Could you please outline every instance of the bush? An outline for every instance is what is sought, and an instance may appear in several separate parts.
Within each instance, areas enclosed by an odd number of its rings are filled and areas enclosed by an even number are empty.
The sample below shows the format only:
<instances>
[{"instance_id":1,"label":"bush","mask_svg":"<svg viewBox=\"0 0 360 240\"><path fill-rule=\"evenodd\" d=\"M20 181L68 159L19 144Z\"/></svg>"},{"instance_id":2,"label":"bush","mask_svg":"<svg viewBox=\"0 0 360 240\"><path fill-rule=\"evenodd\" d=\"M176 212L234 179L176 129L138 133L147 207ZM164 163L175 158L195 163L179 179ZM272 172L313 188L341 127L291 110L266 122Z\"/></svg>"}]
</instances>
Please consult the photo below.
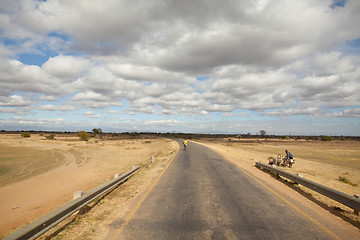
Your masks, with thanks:
<instances>
[{"instance_id":1,"label":"bush","mask_svg":"<svg viewBox=\"0 0 360 240\"><path fill-rule=\"evenodd\" d=\"M30 133L29 132L25 132L21 134L21 137L25 138L29 138L30 137Z\"/></svg>"},{"instance_id":2,"label":"bush","mask_svg":"<svg viewBox=\"0 0 360 240\"><path fill-rule=\"evenodd\" d=\"M332 141L333 139L329 136L323 136L322 139L322 141Z\"/></svg>"},{"instance_id":3,"label":"bush","mask_svg":"<svg viewBox=\"0 0 360 240\"><path fill-rule=\"evenodd\" d=\"M55 138L55 134L51 134L45 137L47 138L45 139L52 140Z\"/></svg>"},{"instance_id":4,"label":"bush","mask_svg":"<svg viewBox=\"0 0 360 240\"><path fill-rule=\"evenodd\" d=\"M356 187L359 185L357 184L352 182L346 178L344 177L339 176L338 180L346 184L350 185L354 187Z\"/></svg>"},{"instance_id":5,"label":"bush","mask_svg":"<svg viewBox=\"0 0 360 240\"><path fill-rule=\"evenodd\" d=\"M88 133L84 131L79 131L77 134L77 135L80 139L82 141L88 141L90 137Z\"/></svg>"}]
</instances>

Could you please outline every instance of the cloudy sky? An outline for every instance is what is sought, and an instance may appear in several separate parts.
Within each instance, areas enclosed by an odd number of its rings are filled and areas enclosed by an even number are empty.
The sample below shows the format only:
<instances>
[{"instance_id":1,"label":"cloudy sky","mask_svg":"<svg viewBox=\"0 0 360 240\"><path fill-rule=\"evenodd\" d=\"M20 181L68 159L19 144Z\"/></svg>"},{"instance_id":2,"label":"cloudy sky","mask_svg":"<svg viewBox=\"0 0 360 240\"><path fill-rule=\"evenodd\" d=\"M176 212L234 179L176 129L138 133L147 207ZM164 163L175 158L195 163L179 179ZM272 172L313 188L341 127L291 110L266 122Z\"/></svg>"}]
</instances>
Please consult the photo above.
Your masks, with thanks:
<instances>
[{"instance_id":1,"label":"cloudy sky","mask_svg":"<svg viewBox=\"0 0 360 240\"><path fill-rule=\"evenodd\" d=\"M316 135L360 135L360 0L272 0L182 0L50 0L46 1L26 0L0 0L0 130L55 130L74 131L98 128L108 132L144 131L212 133L257 133L263 129L269 134Z\"/></svg>"}]
</instances>

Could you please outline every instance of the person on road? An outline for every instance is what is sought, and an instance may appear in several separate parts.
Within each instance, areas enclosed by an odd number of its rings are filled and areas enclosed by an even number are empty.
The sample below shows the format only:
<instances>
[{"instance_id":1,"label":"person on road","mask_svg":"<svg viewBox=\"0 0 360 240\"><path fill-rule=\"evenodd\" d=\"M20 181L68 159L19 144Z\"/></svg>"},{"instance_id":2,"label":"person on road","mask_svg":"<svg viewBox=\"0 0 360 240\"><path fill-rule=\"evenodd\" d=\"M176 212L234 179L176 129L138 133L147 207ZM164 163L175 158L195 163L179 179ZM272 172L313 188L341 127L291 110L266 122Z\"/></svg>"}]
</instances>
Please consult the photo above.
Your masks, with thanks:
<instances>
[{"instance_id":1,"label":"person on road","mask_svg":"<svg viewBox=\"0 0 360 240\"><path fill-rule=\"evenodd\" d=\"M185 139L183 143L183 149L186 149L187 145L187 140Z\"/></svg>"},{"instance_id":2,"label":"person on road","mask_svg":"<svg viewBox=\"0 0 360 240\"><path fill-rule=\"evenodd\" d=\"M285 150L286 155L284 159L284 163L286 163L288 161L290 169L292 166L294 161L293 156L288 150Z\"/></svg>"}]
</instances>

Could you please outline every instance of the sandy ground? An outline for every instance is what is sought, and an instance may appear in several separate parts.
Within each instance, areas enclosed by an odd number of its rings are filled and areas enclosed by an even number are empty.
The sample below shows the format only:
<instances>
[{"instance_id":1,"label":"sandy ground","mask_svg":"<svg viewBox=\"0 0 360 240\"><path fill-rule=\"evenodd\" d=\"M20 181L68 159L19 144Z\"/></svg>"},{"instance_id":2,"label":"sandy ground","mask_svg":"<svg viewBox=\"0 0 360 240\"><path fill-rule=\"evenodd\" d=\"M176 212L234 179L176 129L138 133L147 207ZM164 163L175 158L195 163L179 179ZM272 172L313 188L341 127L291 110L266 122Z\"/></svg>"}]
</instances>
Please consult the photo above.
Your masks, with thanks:
<instances>
[{"instance_id":1,"label":"sandy ground","mask_svg":"<svg viewBox=\"0 0 360 240\"><path fill-rule=\"evenodd\" d=\"M27 175L25 179L18 179L19 172L11 175L2 174L0 178L0 198L1 202L0 209L0 236L6 235L14 229L27 224L44 215L56 209L60 206L72 200L74 192L79 190L88 191L105 182L111 180L116 173L121 173L136 165L147 165L151 160L153 155L157 159L167 158L176 151L178 145L173 141L161 138L153 139L135 139L109 140L93 139L87 142L79 141L77 137L65 136L56 137L56 140L44 140L43 136L33 135L29 138L21 138L17 135L9 135L1 134L0 139L1 152L16 147L16 159L23 159L20 163L24 166L20 173ZM32 159L25 152L29 149L41 149L41 153L49 157L54 156L57 164L50 164L38 174L32 168L31 162L38 159ZM11 176L15 182L9 183ZM43 161L37 164L47 165ZM5 156L0 156L3 161ZM55 158L54 152L58 153Z\"/></svg>"}]
</instances>

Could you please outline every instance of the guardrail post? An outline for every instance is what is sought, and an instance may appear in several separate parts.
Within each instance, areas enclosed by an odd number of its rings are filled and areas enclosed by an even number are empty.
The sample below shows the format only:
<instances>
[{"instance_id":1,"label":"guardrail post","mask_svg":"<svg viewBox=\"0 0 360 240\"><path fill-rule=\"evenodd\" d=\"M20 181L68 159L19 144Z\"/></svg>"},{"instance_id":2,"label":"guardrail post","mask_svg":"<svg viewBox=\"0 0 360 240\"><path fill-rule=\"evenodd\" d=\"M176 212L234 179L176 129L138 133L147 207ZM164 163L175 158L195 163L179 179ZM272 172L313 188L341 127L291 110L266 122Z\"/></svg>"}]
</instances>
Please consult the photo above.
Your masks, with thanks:
<instances>
[{"instance_id":1,"label":"guardrail post","mask_svg":"<svg viewBox=\"0 0 360 240\"><path fill-rule=\"evenodd\" d=\"M354 214L357 214L355 215L360 216L359 213L360 212L356 209L354 209ZM354 197L358 199L360 198L360 195L355 194ZM360 220L360 219L359 218L359 220Z\"/></svg>"},{"instance_id":2,"label":"guardrail post","mask_svg":"<svg viewBox=\"0 0 360 240\"><path fill-rule=\"evenodd\" d=\"M83 191L75 191L73 194L73 200L74 200L81 197L84 193Z\"/></svg>"}]
</instances>

